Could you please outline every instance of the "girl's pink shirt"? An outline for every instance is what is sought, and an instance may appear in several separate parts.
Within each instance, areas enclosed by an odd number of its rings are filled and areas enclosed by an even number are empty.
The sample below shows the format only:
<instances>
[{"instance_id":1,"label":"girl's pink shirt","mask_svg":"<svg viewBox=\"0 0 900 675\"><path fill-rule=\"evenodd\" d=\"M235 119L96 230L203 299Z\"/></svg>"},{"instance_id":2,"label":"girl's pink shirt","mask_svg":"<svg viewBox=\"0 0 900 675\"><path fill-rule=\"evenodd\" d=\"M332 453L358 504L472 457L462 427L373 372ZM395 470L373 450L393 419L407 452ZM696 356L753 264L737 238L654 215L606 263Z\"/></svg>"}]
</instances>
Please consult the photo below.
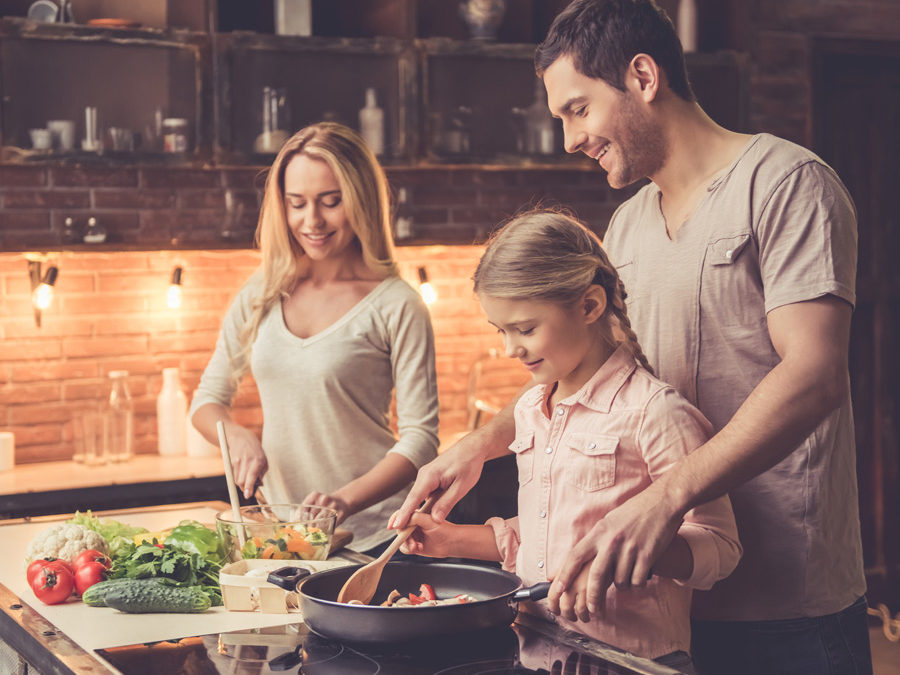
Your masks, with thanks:
<instances>
[{"instance_id":1,"label":"girl's pink shirt","mask_svg":"<svg viewBox=\"0 0 900 675\"><path fill-rule=\"evenodd\" d=\"M672 465L708 439L712 427L703 415L669 386L638 366L628 350L621 346L578 392L556 404L548 417L545 404L552 388L539 384L525 393L515 407L516 437L510 448L516 454L519 478L518 517L507 520L490 518L505 569L515 572L528 585L545 580L561 566L567 554L605 514L643 490ZM645 587L619 591L613 585L608 591L604 618L586 623L572 623L550 614L544 601L534 609L553 621L637 655L653 659L677 650L689 651L691 588L706 589L732 572L742 554L730 501L723 497L688 512L679 531L690 546L694 563L692 576L682 583L654 575Z\"/></svg>"}]
</instances>

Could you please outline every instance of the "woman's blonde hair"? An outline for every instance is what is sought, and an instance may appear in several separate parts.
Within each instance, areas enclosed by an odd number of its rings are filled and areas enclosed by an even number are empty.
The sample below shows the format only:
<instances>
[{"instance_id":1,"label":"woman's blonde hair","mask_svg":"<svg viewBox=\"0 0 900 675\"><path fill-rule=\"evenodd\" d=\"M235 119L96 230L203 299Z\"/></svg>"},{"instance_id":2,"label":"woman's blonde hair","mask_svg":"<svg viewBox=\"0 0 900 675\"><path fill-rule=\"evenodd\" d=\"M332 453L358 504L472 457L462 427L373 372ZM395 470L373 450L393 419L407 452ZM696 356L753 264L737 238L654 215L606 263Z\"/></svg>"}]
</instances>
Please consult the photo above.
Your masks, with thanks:
<instances>
[{"instance_id":1,"label":"woman's blonde hair","mask_svg":"<svg viewBox=\"0 0 900 675\"><path fill-rule=\"evenodd\" d=\"M377 277L386 278L398 274L391 231L391 209L389 188L385 172L374 154L359 134L344 125L331 122L320 122L306 127L294 134L281 148L268 172L255 240L262 253L262 283L260 293L251 306L251 315L241 334L242 349L236 360L249 365L249 354L262 319L272 307L290 294L297 282L307 274L308 264L304 251L288 227L285 205L285 172L290 161L300 155L325 162L333 172L340 186L342 200L349 226L357 237L350 245L359 248L364 263ZM233 373L237 383L248 366L244 365Z\"/></svg>"},{"instance_id":2,"label":"woman's blonde hair","mask_svg":"<svg viewBox=\"0 0 900 675\"><path fill-rule=\"evenodd\" d=\"M476 293L498 298L517 300L536 300L568 306L577 302L592 285L598 285L606 292L607 308L604 316L611 317L610 328L617 328L636 360L649 372L653 372L628 319L625 303L626 294L623 283L605 253L599 238L575 218L559 211L535 210L517 216L492 236L474 274L474 288ZM611 329L605 336L613 340Z\"/></svg>"}]
</instances>

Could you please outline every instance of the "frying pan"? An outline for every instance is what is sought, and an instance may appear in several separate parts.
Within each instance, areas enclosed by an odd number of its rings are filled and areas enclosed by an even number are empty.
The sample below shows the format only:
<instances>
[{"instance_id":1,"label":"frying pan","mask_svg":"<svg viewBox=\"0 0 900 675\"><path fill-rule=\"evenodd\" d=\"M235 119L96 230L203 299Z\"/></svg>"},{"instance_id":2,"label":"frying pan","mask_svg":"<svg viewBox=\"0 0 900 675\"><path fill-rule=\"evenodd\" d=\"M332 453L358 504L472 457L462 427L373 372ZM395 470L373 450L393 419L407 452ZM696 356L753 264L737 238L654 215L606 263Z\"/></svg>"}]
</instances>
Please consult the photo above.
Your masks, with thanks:
<instances>
[{"instance_id":1,"label":"frying pan","mask_svg":"<svg viewBox=\"0 0 900 675\"><path fill-rule=\"evenodd\" d=\"M494 568L452 563L427 563L392 562L386 565L371 605L354 605L338 603L336 599L341 586L360 565L355 565L314 573L288 589L298 591L300 608L304 621L312 631L327 638L356 643L399 642L509 625L516 617L518 601L544 599L548 594L550 582L542 582L523 589L519 576ZM396 589L404 595L411 592L417 594L421 583L430 583L439 599L453 597L461 593L472 595L476 600L469 603L420 607L380 607L392 589Z\"/></svg>"}]
</instances>

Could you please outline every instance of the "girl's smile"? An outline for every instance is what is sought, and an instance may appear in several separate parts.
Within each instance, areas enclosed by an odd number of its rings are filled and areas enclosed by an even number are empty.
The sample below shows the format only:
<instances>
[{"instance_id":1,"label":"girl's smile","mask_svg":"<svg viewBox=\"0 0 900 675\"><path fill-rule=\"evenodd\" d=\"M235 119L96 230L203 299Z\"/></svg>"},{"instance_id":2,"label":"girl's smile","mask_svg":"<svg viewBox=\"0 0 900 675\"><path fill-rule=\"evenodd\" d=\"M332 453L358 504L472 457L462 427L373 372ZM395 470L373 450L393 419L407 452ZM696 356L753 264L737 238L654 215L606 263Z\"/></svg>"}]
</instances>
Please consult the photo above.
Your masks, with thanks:
<instances>
[{"instance_id":1,"label":"girl's smile","mask_svg":"<svg viewBox=\"0 0 900 675\"><path fill-rule=\"evenodd\" d=\"M496 327L503 338L507 356L518 359L531 373L535 383L550 385L559 382L557 390L564 398L582 387L612 352L598 328L596 303L587 296L572 306L564 306L553 302L499 298L479 293L479 299L490 323Z\"/></svg>"}]
</instances>

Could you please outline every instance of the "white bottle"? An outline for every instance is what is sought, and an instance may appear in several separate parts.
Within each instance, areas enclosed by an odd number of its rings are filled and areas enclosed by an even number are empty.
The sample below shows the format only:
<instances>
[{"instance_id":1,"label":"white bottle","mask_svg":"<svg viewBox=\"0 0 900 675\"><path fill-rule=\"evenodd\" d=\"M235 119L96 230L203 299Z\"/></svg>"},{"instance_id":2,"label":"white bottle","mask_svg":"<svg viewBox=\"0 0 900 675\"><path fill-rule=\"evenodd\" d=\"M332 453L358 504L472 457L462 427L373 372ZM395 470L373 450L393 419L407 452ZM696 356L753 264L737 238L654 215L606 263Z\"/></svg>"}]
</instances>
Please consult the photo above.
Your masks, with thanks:
<instances>
[{"instance_id":1,"label":"white bottle","mask_svg":"<svg viewBox=\"0 0 900 675\"><path fill-rule=\"evenodd\" d=\"M375 88L366 88L366 106L359 111L359 122L360 132L372 151L377 155L382 155L384 151L384 115L383 110L377 105Z\"/></svg>"},{"instance_id":2,"label":"white bottle","mask_svg":"<svg viewBox=\"0 0 900 675\"><path fill-rule=\"evenodd\" d=\"M163 386L157 399L157 417L158 451L161 456L182 455L186 453L186 445L185 422L187 414L187 399L180 386L179 372L177 368L164 368L163 373Z\"/></svg>"}]
</instances>

